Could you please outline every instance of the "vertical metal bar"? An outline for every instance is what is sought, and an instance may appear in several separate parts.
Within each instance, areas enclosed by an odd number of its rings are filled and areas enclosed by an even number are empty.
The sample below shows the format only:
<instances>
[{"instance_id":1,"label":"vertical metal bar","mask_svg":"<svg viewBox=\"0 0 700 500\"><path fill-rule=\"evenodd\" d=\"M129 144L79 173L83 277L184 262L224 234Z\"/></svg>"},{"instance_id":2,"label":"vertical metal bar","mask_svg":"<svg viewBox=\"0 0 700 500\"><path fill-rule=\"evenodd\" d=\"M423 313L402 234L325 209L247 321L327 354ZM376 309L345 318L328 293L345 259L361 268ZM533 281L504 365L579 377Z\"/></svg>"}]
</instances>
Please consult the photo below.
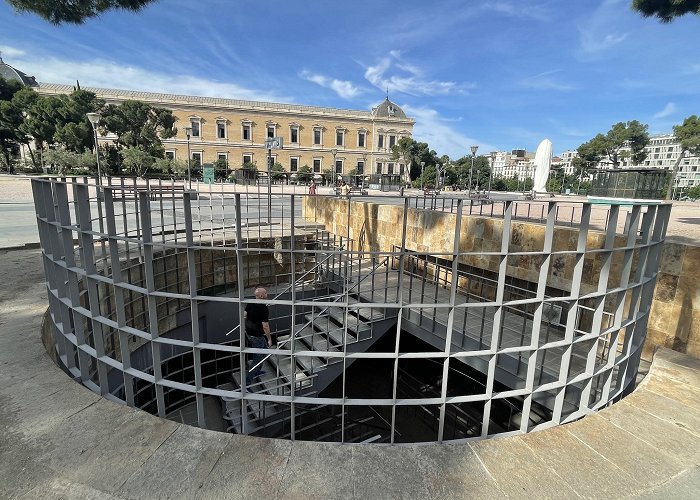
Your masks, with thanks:
<instances>
[{"instance_id":1,"label":"vertical metal bar","mask_svg":"<svg viewBox=\"0 0 700 500\"><path fill-rule=\"evenodd\" d=\"M445 342L441 393L440 412L438 434L438 442L442 442L444 435L444 424L446 408L447 389L449 381L449 374L450 356L452 341L452 334L454 326L454 314L456 299L456 295L458 280L459 250L461 231L463 199L458 201L453 240L453 245L451 275L451 283L449 304Z\"/></svg>"}]
</instances>

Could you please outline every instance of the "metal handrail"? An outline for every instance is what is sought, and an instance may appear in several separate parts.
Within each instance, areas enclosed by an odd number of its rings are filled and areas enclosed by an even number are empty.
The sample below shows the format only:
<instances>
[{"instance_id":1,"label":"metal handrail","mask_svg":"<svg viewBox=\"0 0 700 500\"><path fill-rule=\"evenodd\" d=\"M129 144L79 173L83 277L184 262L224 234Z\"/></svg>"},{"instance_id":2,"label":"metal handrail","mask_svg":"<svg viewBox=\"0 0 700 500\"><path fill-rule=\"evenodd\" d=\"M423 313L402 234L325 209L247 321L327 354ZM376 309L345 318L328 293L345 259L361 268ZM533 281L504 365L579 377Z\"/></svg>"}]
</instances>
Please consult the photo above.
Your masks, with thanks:
<instances>
[{"instance_id":1,"label":"metal handrail","mask_svg":"<svg viewBox=\"0 0 700 500\"><path fill-rule=\"evenodd\" d=\"M276 295L272 300L275 300L295 286L300 282L300 280L310 273L315 270L324 263L336 254L332 253L320 262L319 262L311 269L306 272L300 276L284 290ZM225 335L227 336L235 332L239 328L241 323L240 323ZM338 247L338 250L342 250L344 248L342 245Z\"/></svg>"},{"instance_id":2,"label":"metal handrail","mask_svg":"<svg viewBox=\"0 0 700 500\"><path fill-rule=\"evenodd\" d=\"M382 262L379 262L373 267L371 271L367 274L352 287L347 289L347 292L342 294L338 296L337 300L333 301L333 303L339 302L339 299L343 297L353 288L361 283L365 279L376 271L382 264ZM278 343L277 348L283 347L285 345L293 338L295 339L299 338L297 333L292 332L289 338L280 343ZM272 356L272 354L268 354L260 361L249 370L250 371L254 370ZM299 332L304 329L314 321L313 316L312 319L307 321L299 331ZM333 305L328 305L322 309L319 314L322 314L328 310ZM388 262L388 256L383 260Z\"/></svg>"}]
</instances>

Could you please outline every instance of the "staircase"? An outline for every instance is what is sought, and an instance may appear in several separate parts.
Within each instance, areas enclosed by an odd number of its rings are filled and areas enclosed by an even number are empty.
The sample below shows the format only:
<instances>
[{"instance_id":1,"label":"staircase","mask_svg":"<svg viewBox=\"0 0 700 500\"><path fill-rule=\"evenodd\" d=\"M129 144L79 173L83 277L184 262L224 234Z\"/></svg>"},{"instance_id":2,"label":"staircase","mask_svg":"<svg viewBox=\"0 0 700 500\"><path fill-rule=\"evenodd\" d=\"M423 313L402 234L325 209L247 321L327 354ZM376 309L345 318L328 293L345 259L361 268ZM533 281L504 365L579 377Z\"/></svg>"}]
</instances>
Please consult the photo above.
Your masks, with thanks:
<instances>
[{"instance_id":1,"label":"staircase","mask_svg":"<svg viewBox=\"0 0 700 500\"><path fill-rule=\"evenodd\" d=\"M245 389L259 395L289 396L293 393L298 397L318 395L343 372L343 351L365 351L395 323L396 317L388 317L384 308L363 307L358 290L361 283L387 263L360 259L338 252L337 242L325 239L320 247L329 253L316 252L316 264L276 296L295 290L302 283L306 288L311 280L324 290L312 300L324 303L297 314L288 335L277 337L277 348L293 354L268 354L261 363L264 373ZM228 432L279 437L289 436L290 432L290 403L249 400L220 396L224 418ZM340 427L340 417L332 414L332 409L325 415L322 407L314 405L307 411L298 403L295 408L295 434L314 428L316 440L325 440L323 436ZM382 440L373 419L346 423L345 430L353 429L350 439L357 442ZM232 372L232 381L216 388L229 391L241 389L244 378L239 370ZM345 368L354 360L346 359ZM311 424L303 425L303 420L311 420Z\"/></svg>"}]
</instances>

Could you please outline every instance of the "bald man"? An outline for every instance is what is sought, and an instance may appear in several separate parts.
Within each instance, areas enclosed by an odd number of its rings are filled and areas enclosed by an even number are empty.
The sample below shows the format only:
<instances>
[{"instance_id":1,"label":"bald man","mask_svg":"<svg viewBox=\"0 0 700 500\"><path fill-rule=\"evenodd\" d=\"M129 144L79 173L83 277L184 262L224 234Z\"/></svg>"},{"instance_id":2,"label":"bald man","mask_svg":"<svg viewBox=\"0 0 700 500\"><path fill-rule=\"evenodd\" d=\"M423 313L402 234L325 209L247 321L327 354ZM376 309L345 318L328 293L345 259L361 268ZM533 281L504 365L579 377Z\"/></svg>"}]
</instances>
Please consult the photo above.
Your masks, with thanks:
<instances>
[{"instance_id":1,"label":"bald man","mask_svg":"<svg viewBox=\"0 0 700 500\"><path fill-rule=\"evenodd\" d=\"M263 349L266 347L272 347L272 338L270 333L269 318L269 309L266 304L248 303L245 308L245 325L249 346L254 348ZM261 362L266 356L261 353L252 353L249 358L250 370L246 376L246 382L248 386L252 385L254 379L258 377L264 373ZM263 300L267 298L267 289L258 287L255 291L255 298Z\"/></svg>"}]
</instances>

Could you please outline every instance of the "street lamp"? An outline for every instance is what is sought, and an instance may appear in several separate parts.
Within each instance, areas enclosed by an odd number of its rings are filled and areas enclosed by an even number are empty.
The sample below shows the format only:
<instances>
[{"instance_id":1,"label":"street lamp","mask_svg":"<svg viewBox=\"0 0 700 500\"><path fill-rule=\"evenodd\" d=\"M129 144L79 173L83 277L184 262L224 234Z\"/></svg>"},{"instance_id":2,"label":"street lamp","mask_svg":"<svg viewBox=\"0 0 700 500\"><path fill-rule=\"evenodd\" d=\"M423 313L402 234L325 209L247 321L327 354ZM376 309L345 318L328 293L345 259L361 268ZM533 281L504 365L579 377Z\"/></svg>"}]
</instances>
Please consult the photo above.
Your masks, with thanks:
<instances>
[{"instance_id":1,"label":"street lamp","mask_svg":"<svg viewBox=\"0 0 700 500\"><path fill-rule=\"evenodd\" d=\"M421 171L421 191L425 190L424 189L424 171L425 163L423 160L421 163L420 161Z\"/></svg>"},{"instance_id":2,"label":"street lamp","mask_svg":"<svg viewBox=\"0 0 700 500\"><path fill-rule=\"evenodd\" d=\"M364 184L365 174L366 164L367 152L363 152L361 153L362 161L362 171L356 173L360 176L361 188L362 189L364 189Z\"/></svg>"},{"instance_id":3,"label":"street lamp","mask_svg":"<svg viewBox=\"0 0 700 500\"><path fill-rule=\"evenodd\" d=\"M333 149L332 148L331 153L333 157L333 163L332 170L334 174L337 174L336 160L336 156L338 152L338 150L337 149Z\"/></svg>"},{"instance_id":4,"label":"street lamp","mask_svg":"<svg viewBox=\"0 0 700 500\"><path fill-rule=\"evenodd\" d=\"M473 145L470 147L471 153L471 164L469 174L469 188L468 193L471 198L472 188L472 175L476 153L478 149L478 145Z\"/></svg>"},{"instance_id":5,"label":"street lamp","mask_svg":"<svg viewBox=\"0 0 700 500\"><path fill-rule=\"evenodd\" d=\"M94 139L95 145L95 150L97 165L97 181L98 185L101 185L101 174L98 143L97 128L100 118L100 114L93 112L91 112L86 115L92 126L93 130ZM99 188L98 190L98 196L99 194Z\"/></svg>"},{"instance_id":6,"label":"street lamp","mask_svg":"<svg viewBox=\"0 0 700 500\"><path fill-rule=\"evenodd\" d=\"M489 171L488 192L488 196L490 200L491 194L491 189L492 183L493 173L495 162L496 154L492 152L491 157L491 163Z\"/></svg>"},{"instance_id":7,"label":"street lamp","mask_svg":"<svg viewBox=\"0 0 700 500\"><path fill-rule=\"evenodd\" d=\"M191 190L191 159L190 144L190 140L192 129L191 127L185 127L185 132L187 140L187 158L188 180L188 190Z\"/></svg>"}]
</instances>

